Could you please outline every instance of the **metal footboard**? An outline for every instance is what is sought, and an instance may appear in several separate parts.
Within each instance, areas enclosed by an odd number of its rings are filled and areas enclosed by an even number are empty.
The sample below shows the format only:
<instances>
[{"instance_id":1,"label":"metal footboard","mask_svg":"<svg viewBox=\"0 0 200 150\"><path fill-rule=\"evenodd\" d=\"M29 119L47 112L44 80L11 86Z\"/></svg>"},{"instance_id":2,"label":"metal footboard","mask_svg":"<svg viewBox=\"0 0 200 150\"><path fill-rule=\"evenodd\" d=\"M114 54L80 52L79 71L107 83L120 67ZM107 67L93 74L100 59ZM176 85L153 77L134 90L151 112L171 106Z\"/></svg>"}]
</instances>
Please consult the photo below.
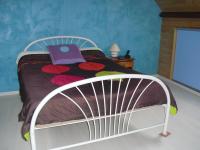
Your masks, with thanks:
<instances>
[{"instance_id":1,"label":"metal footboard","mask_svg":"<svg viewBox=\"0 0 200 150\"><path fill-rule=\"evenodd\" d=\"M83 123L83 122L87 123L88 129L88 140L80 143L75 143L75 144L57 147L50 150L60 150L70 148L108 139L117 137L138 132L145 130L163 126L163 130L162 132L165 136L167 133L167 128L169 116L170 102L170 97L168 89L162 81L152 76L135 74L123 74L121 75L112 75L92 78L79 81L60 87L56 89L47 95L40 103L35 110L31 121L30 132L31 140L31 144L32 150L36 150L36 144L37 146L36 140L35 131L39 129L47 128L66 125L71 124ZM136 104L140 101L142 96L147 90L154 82L158 83L163 89L166 95L166 104L164 104L165 111L165 115L164 122L159 124L139 129L130 129L130 122L133 115L136 111L142 111L143 109L136 109ZM40 127L36 126L36 121L40 112L45 105L56 95L61 95L74 104L80 111L84 117L83 119L64 122L60 124L54 124L44 127L40 126ZM75 99L63 92L66 90L70 89L75 88L80 93L88 107L90 113L91 113L90 117L87 116L87 114L81 106L77 103ZM80 85L90 84L92 88L95 97L95 101L97 106L98 115L95 115L93 109L90 105L88 98L81 89ZM127 94L127 89L130 88L130 80L139 80L130 97L127 105L124 111L123 107L124 109L125 98ZM97 94L97 90L94 85L95 82L101 82L103 102L102 102L104 106L102 111L102 107L99 106L99 102ZM131 105L134 96L139 87L143 80L151 80L146 86L140 93L136 99L133 105ZM110 91L109 95L110 99L109 106L105 106L107 105L105 97L105 86L104 81L110 81ZM119 100L120 95L122 91L120 91L121 85L124 79L128 80L121 100ZM117 79L118 86L116 99L113 99L113 84ZM110 107L109 111L106 113L108 107ZM112 104L115 104L114 109ZM101 112L104 112L103 115Z\"/></svg>"}]
</instances>

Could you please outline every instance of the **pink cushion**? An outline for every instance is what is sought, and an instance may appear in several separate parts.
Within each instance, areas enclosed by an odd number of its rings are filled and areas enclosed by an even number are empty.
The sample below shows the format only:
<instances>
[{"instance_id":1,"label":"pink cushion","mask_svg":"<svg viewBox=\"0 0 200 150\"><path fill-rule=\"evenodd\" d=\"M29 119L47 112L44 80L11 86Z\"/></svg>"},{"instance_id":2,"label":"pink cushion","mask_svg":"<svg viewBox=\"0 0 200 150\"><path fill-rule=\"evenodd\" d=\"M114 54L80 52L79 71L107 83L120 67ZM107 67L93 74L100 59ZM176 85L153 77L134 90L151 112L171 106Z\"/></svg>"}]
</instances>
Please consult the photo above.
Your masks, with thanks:
<instances>
[{"instance_id":1,"label":"pink cushion","mask_svg":"<svg viewBox=\"0 0 200 150\"><path fill-rule=\"evenodd\" d=\"M43 66L41 70L46 73L55 74L60 74L66 72L70 70L70 67L66 66L58 65L54 65L51 64Z\"/></svg>"},{"instance_id":2,"label":"pink cushion","mask_svg":"<svg viewBox=\"0 0 200 150\"><path fill-rule=\"evenodd\" d=\"M70 83L84 79L84 77L71 75L58 75L54 76L51 80L52 83L59 86L62 86Z\"/></svg>"},{"instance_id":3,"label":"pink cushion","mask_svg":"<svg viewBox=\"0 0 200 150\"><path fill-rule=\"evenodd\" d=\"M90 71L98 71L104 69L105 65L100 63L92 62L83 62L85 63L80 63L79 66L80 69Z\"/></svg>"}]
</instances>

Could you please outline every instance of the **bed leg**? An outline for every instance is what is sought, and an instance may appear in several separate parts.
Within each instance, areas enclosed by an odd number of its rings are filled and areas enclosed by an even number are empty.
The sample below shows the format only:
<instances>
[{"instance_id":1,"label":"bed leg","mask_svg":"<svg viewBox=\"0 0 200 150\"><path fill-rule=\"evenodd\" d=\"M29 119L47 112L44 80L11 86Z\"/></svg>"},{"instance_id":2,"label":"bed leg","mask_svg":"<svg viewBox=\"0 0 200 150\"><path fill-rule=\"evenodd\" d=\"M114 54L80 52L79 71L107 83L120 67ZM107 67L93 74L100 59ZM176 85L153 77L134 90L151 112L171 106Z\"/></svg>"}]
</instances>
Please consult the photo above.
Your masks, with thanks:
<instances>
[{"instance_id":1,"label":"bed leg","mask_svg":"<svg viewBox=\"0 0 200 150\"><path fill-rule=\"evenodd\" d=\"M168 124L169 118L169 114L170 108L169 104L168 106L166 105L164 105L165 113L165 118L164 125L162 133L160 133L160 136L164 137L168 137L171 133L167 131Z\"/></svg>"},{"instance_id":2,"label":"bed leg","mask_svg":"<svg viewBox=\"0 0 200 150\"><path fill-rule=\"evenodd\" d=\"M165 137L169 137L167 136L171 135L171 133L167 131L165 132L163 132L159 134L160 136Z\"/></svg>"},{"instance_id":3,"label":"bed leg","mask_svg":"<svg viewBox=\"0 0 200 150\"><path fill-rule=\"evenodd\" d=\"M160 136L164 137L168 137L171 133L167 131L168 121L168 115L166 115L165 123L164 126L163 130L160 134Z\"/></svg>"}]
</instances>

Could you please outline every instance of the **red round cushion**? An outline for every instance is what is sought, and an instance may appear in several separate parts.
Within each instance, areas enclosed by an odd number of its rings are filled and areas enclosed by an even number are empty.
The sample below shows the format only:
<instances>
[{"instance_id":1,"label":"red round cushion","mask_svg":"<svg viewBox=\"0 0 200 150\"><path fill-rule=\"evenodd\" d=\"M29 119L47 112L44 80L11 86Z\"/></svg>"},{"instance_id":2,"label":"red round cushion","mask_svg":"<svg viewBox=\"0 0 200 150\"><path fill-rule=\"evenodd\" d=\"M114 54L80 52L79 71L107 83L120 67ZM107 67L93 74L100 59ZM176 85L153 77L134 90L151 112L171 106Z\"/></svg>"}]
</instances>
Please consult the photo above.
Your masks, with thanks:
<instances>
[{"instance_id":1,"label":"red round cushion","mask_svg":"<svg viewBox=\"0 0 200 150\"><path fill-rule=\"evenodd\" d=\"M84 77L77 76L71 75L57 75L55 76L51 79L51 81L52 83L59 86L62 86L70 83L84 79Z\"/></svg>"},{"instance_id":2,"label":"red round cushion","mask_svg":"<svg viewBox=\"0 0 200 150\"><path fill-rule=\"evenodd\" d=\"M46 65L42 67L42 71L46 73L54 74L58 74L63 73L70 70L70 67L66 66L59 65L55 65L49 64L50 65Z\"/></svg>"},{"instance_id":3,"label":"red round cushion","mask_svg":"<svg viewBox=\"0 0 200 150\"><path fill-rule=\"evenodd\" d=\"M93 62L82 62L84 63L80 63L79 66L80 69L90 71L97 71L101 70L106 66L104 64Z\"/></svg>"}]
</instances>

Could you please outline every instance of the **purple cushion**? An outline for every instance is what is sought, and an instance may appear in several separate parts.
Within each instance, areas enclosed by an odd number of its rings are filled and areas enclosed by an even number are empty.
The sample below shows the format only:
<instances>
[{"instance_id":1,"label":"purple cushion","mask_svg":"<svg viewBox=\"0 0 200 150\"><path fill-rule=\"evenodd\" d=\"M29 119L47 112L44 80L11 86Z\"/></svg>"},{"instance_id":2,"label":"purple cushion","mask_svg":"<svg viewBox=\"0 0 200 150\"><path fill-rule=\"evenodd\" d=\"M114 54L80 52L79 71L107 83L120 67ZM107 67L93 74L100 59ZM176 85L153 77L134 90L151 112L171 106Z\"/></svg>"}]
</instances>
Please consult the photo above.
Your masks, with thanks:
<instances>
[{"instance_id":1,"label":"purple cushion","mask_svg":"<svg viewBox=\"0 0 200 150\"><path fill-rule=\"evenodd\" d=\"M81 54L79 49L76 45L72 44L64 44L62 45L48 46L48 50L50 54L51 59L53 64L72 64L80 62L85 62L85 60Z\"/></svg>"}]
</instances>

